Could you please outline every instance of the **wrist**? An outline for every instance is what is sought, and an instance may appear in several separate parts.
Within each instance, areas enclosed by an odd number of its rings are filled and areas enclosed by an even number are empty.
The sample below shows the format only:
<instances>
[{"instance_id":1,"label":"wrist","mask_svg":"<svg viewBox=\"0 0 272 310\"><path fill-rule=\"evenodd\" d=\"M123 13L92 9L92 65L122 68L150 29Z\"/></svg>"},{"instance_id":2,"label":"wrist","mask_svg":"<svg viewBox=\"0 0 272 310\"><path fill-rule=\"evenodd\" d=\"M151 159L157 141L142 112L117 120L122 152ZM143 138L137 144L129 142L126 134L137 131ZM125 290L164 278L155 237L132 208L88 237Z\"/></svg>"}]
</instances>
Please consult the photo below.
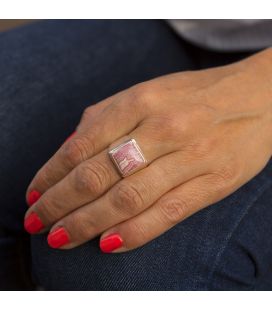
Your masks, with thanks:
<instances>
[{"instance_id":1,"label":"wrist","mask_svg":"<svg viewBox=\"0 0 272 310\"><path fill-rule=\"evenodd\" d=\"M238 67L238 72L242 73L242 82L248 84L248 100L246 100L246 108L248 112L250 110L255 112L259 117L261 124L261 128L267 128L264 131L267 139L268 145L271 146L271 157L272 155L272 48L268 48L251 56L237 63Z\"/></svg>"},{"instance_id":2,"label":"wrist","mask_svg":"<svg viewBox=\"0 0 272 310\"><path fill-rule=\"evenodd\" d=\"M244 67L245 69L250 71L250 74L252 74L258 78L261 78L262 82L262 83L266 83L269 87L269 88L272 92L272 47L270 47L258 53L257 53L252 56L247 58L240 62Z\"/></svg>"}]
</instances>

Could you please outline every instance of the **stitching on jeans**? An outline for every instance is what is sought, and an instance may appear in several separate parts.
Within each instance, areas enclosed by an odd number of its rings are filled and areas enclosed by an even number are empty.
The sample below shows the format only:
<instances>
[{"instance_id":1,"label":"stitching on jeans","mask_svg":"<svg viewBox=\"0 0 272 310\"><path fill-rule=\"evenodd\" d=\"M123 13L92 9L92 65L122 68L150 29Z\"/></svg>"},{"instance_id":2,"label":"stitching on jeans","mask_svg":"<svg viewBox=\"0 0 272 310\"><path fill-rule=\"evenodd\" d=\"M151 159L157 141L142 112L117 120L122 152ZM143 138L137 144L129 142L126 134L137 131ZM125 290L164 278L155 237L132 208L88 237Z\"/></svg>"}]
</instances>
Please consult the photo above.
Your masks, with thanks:
<instances>
[{"instance_id":1,"label":"stitching on jeans","mask_svg":"<svg viewBox=\"0 0 272 310\"><path fill-rule=\"evenodd\" d=\"M234 233L239 226L242 221L249 212L249 211L251 208L258 200L265 191L271 186L271 182L267 182L267 183L260 187L260 194L256 197L252 201L248 206L242 215L240 219L229 234L225 240L225 244L217 254L213 267L211 270L210 274L208 277L206 286L206 290L209 290L212 279L216 269L220 263L222 258L223 254L227 248L228 245Z\"/></svg>"}]
</instances>

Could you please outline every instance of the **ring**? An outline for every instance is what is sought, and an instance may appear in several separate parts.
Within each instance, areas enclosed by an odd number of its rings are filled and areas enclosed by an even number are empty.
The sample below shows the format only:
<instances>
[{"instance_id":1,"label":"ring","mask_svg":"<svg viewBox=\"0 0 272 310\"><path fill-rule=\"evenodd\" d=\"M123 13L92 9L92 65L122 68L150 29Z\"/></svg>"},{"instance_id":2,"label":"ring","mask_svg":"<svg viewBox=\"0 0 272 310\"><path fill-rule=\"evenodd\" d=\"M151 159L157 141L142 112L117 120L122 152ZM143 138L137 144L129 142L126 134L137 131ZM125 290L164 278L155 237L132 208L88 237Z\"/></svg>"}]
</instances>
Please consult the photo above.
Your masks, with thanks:
<instances>
[{"instance_id":1,"label":"ring","mask_svg":"<svg viewBox=\"0 0 272 310\"><path fill-rule=\"evenodd\" d=\"M137 171L142 169L147 166L148 163L135 139L130 139L110 149L108 153L111 159L118 171L121 175L123 177L129 176Z\"/></svg>"}]
</instances>

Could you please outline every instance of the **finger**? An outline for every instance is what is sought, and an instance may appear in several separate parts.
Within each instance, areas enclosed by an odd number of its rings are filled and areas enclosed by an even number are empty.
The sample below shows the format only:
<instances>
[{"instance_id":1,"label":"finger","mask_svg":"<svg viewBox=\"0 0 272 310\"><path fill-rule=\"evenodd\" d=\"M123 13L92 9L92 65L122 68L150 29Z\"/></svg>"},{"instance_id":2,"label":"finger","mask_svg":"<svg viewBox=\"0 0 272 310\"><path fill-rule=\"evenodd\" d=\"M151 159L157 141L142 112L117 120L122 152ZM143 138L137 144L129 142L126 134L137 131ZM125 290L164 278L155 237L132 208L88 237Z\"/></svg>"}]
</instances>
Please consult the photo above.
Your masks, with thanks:
<instances>
[{"instance_id":1,"label":"finger","mask_svg":"<svg viewBox=\"0 0 272 310\"><path fill-rule=\"evenodd\" d=\"M69 213L82 206L93 201L102 195L118 181L121 179L108 154L108 150L105 150L80 164L69 173L60 181L47 190L37 203L32 206L27 212L25 217L28 218L29 214L35 212L39 217L45 227L50 226ZM136 128L130 135L137 141L149 163L158 158L172 151L173 147L171 144L163 143L158 143L157 138L149 132L149 135L146 135L146 128L142 126ZM127 140L126 136L121 138L120 143ZM30 233L35 233L32 229Z\"/></svg>"},{"instance_id":2,"label":"finger","mask_svg":"<svg viewBox=\"0 0 272 310\"><path fill-rule=\"evenodd\" d=\"M113 95L101 101L100 102L90 106L83 114L77 127L77 132L81 133L88 129L94 119L102 112L111 104L117 100L123 95L124 91Z\"/></svg>"},{"instance_id":3,"label":"finger","mask_svg":"<svg viewBox=\"0 0 272 310\"><path fill-rule=\"evenodd\" d=\"M92 122L95 118L97 116L102 112L103 112L106 107L113 103L113 100L118 98L119 94L110 97L98 103L91 105L82 115L79 123L75 131L69 135L67 139L64 141L66 142L70 139L77 133L81 133L85 131L90 126Z\"/></svg>"},{"instance_id":4,"label":"finger","mask_svg":"<svg viewBox=\"0 0 272 310\"><path fill-rule=\"evenodd\" d=\"M136 108L136 104L129 104L128 99L124 100L121 100L108 106L95 118L90 126L84 131L78 133L71 139L64 143L51 159L38 171L28 188L26 195L28 197L32 191L36 191L42 194L49 188L60 180L70 172L77 165L87 159L95 155L107 147L112 141L116 140L125 135L134 129L143 116L143 109Z\"/></svg>"},{"instance_id":5,"label":"finger","mask_svg":"<svg viewBox=\"0 0 272 310\"><path fill-rule=\"evenodd\" d=\"M169 192L162 197L148 209L140 214L111 228L103 233L100 239L100 247L102 251L108 253L113 252L115 253L128 251L141 246L152 240L165 232L180 222L201 209L215 203L225 197L226 193L226 188L223 184L221 178L213 174L205 174L197 177L183 184Z\"/></svg>"},{"instance_id":6,"label":"finger","mask_svg":"<svg viewBox=\"0 0 272 310\"><path fill-rule=\"evenodd\" d=\"M66 139L64 143L65 143L74 137L76 133L81 133L88 128L93 120L98 115L109 105L113 102L113 99L119 97L116 95L114 95L100 102L89 107L86 111L82 116L78 126L77 126L76 130L69 135ZM36 190L29 190L31 191L27 191L26 200L29 206L31 206L37 201L38 201L41 196L41 193Z\"/></svg>"},{"instance_id":7,"label":"finger","mask_svg":"<svg viewBox=\"0 0 272 310\"><path fill-rule=\"evenodd\" d=\"M46 227L50 226L63 217L81 206L94 200L100 196L118 181L121 177L113 165L106 150L88 160L83 162L74 169L65 177L46 191L36 203L29 208L25 215L25 221L27 221L29 215L35 213L43 224L42 227ZM26 226L27 232L34 233L40 232L30 228L30 230Z\"/></svg>"},{"instance_id":8,"label":"finger","mask_svg":"<svg viewBox=\"0 0 272 310\"><path fill-rule=\"evenodd\" d=\"M202 161L194 162L190 169L188 162L182 162L180 154L174 153L160 158L144 169L120 181L103 196L89 204L82 207L63 218L52 227L51 232L55 231L56 228L63 227L69 236L69 244L61 244L62 248L71 248L83 243L109 228L140 213L151 205L165 193L177 185L205 171L204 163ZM50 244L54 246L52 239L51 234L50 239ZM177 173L177 164L181 170Z\"/></svg>"}]
</instances>

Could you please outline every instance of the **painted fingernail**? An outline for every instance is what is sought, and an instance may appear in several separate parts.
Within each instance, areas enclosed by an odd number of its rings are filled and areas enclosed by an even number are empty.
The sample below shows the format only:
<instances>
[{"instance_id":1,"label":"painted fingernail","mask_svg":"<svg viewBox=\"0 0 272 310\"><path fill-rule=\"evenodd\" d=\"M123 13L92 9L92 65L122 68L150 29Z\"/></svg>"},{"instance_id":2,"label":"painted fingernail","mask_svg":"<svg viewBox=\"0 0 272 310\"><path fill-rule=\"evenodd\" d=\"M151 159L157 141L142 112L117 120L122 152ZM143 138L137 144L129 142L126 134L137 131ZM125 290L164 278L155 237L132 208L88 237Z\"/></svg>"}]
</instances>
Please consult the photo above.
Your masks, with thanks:
<instances>
[{"instance_id":1,"label":"painted fingernail","mask_svg":"<svg viewBox=\"0 0 272 310\"><path fill-rule=\"evenodd\" d=\"M76 131L74 132L68 136L66 140L64 141L67 141L71 139L76 133Z\"/></svg>"},{"instance_id":2,"label":"painted fingernail","mask_svg":"<svg viewBox=\"0 0 272 310\"><path fill-rule=\"evenodd\" d=\"M38 191L34 190L32 191L28 194L27 201L28 205L31 206L37 201L38 201L41 196L41 195Z\"/></svg>"},{"instance_id":3,"label":"painted fingernail","mask_svg":"<svg viewBox=\"0 0 272 310\"><path fill-rule=\"evenodd\" d=\"M59 248L64 245L70 242L70 240L69 236L67 232L63 227L59 227L50 233L47 238L48 243L50 247L55 248Z\"/></svg>"},{"instance_id":4,"label":"painted fingernail","mask_svg":"<svg viewBox=\"0 0 272 310\"><path fill-rule=\"evenodd\" d=\"M113 233L104 238L100 241L100 249L105 253L110 253L115 250L119 248L123 245L123 241L120 235L116 233Z\"/></svg>"},{"instance_id":5,"label":"painted fingernail","mask_svg":"<svg viewBox=\"0 0 272 310\"><path fill-rule=\"evenodd\" d=\"M33 212L25 219L24 223L24 227L27 232L31 234L37 233L44 228L44 226L41 220L35 212Z\"/></svg>"}]
</instances>

